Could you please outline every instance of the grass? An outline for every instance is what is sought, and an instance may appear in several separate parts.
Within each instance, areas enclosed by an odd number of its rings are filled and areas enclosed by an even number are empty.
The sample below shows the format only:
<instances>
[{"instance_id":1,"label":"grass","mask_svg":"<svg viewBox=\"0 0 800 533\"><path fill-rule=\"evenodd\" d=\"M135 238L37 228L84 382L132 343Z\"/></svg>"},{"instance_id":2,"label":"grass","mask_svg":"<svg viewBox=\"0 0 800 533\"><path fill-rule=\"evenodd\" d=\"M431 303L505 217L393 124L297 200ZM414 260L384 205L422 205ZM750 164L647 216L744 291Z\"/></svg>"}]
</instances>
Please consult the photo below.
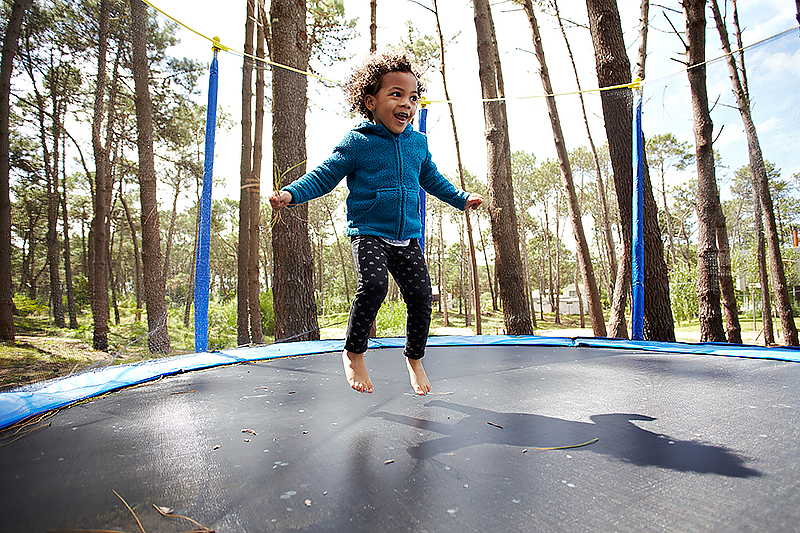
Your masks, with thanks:
<instances>
[{"instance_id":1,"label":"grass","mask_svg":"<svg viewBox=\"0 0 800 533\"><path fill-rule=\"evenodd\" d=\"M120 325L110 323L109 339L110 349L108 353L94 350L91 345L92 326L90 314L80 317L78 330L54 327L47 315L33 314L23 317L15 317L17 335L15 344L0 343L0 392L24 385L64 376L92 365L128 363L153 358L147 348L146 327L146 314L142 316L141 322L135 323L133 309L122 308ZM534 334L548 336L592 336L592 329L587 316L585 329L581 329L579 316L561 315L561 324L555 324L553 314L537 315L537 327ZM378 319L378 336L384 337L404 335L405 310L403 305L390 303L384 306ZM472 335L475 331L474 316L469 329L464 314L449 312L449 326L444 326L444 317L441 312L433 311L431 335ZM183 326L181 313L170 314L169 328L171 341L171 355L194 352L193 330ZM325 339L344 339L347 313L320 317L321 337ZM505 334L502 311L489 311L481 315L483 335ZM699 324L695 322L676 325L677 341L697 342L699 338ZM752 320L742 319L742 335L745 343L758 344L763 341L760 332L753 330ZM232 331L218 331L220 347L232 347L235 343L235 322ZM780 328L776 325L776 334L780 335ZM272 338L265 338L265 343L271 342Z\"/></svg>"}]
</instances>

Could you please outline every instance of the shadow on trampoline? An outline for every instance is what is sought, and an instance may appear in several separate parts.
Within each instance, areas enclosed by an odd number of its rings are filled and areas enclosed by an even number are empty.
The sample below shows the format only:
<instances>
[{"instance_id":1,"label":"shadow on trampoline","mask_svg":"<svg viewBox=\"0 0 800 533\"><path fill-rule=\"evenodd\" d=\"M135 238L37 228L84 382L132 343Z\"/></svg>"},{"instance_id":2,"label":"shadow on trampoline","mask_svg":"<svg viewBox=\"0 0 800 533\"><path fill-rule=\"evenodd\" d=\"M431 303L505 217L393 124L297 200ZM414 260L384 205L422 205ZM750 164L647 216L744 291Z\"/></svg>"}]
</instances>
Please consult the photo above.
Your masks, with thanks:
<instances>
[{"instance_id":1,"label":"shadow on trampoline","mask_svg":"<svg viewBox=\"0 0 800 533\"><path fill-rule=\"evenodd\" d=\"M453 424L444 423L385 412L377 412L372 415L390 421L439 434L444 436L411 446L407 450L412 458L424 460L471 446L487 444L519 447L524 449L571 448L580 453L591 452L614 457L618 460L638 466L650 466L682 472L692 472L738 478L760 477L762 472L745 466L745 459L726 447L693 440L682 440L640 428L631 421L652 422L656 419L645 415L617 413L591 415L591 423L567 420L528 413L505 413L438 400L434 400L423 404L427 407L441 408L468 415ZM573 447L582 443L588 443L594 439L598 440L585 446Z\"/></svg>"}]
</instances>

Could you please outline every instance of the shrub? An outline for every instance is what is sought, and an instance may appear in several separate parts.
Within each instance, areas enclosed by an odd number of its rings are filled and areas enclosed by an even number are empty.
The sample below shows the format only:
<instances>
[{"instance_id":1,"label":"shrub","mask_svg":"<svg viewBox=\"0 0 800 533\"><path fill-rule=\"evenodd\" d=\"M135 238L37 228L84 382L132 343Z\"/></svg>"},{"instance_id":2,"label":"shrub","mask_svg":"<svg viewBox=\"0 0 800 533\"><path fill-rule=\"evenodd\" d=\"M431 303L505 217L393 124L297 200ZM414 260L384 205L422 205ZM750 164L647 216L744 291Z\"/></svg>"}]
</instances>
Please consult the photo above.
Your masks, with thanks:
<instances>
[{"instance_id":1,"label":"shrub","mask_svg":"<svg viewBox=\"0 0 800 533\"><path fill-rule=\"evenodd\" d=\"M275 320L273 304L273 297L271 289L260 293L260 304L261 318L262 332L264 336L274 337L275 333Z\"/></svg>"},{"instance_id":2,"label":"shrub","mask_svg":"<svg viewBox=\"0 0 800 533\"><path fill-rule=\"evenodd\" d=\"M18 316L25 317L33 315L47 315L49 311L48 305L32 299L22 294L13 295L13 301L16 308L16 313Z\"/></svg>"},{"instance_id":3,"label":"shrub","mask_svg":"<svg viewBox=\"0 0 800 533\"><path fill-rule=\"evenodd\" d=\"M385 337L391 337L404 336L406 329L406 306L404 302L392 301L385 301L379 311L376 321L376 325L378 336Z\"/></svg>"}]
</instances>

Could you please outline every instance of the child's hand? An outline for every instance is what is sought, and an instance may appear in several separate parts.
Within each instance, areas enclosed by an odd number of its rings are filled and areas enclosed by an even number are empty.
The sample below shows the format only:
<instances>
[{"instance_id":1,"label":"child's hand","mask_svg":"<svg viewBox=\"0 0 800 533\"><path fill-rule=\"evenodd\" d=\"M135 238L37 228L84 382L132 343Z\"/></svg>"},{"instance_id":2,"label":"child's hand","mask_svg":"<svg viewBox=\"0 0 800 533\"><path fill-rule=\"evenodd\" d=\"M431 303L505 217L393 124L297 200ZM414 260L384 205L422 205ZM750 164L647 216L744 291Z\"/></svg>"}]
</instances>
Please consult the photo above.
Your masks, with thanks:
<instances>
[{"instance_id":1,"label":"child's hand","mask_svg":"<svg viewBox=\"0 0 800 533\"><path fill-rule=\"evenodd\" d=\"M482 195L475 193L471 193L467 199L465 206L465 210L472 209L476 209L482 204L483 200Z\"/></svg>"},{"instance_id":2,"label":"child's hand","mask_svg":"<svg viewBox=\"0 0 800 533\"><path fill-rule=\"evenodd\" d=\"M287 191L283 190L284 191L275 191L269 199L270 204L273 210L277 210L287 205L291 204L293 198L291 193Z\"/></svg>"}]
</instances>

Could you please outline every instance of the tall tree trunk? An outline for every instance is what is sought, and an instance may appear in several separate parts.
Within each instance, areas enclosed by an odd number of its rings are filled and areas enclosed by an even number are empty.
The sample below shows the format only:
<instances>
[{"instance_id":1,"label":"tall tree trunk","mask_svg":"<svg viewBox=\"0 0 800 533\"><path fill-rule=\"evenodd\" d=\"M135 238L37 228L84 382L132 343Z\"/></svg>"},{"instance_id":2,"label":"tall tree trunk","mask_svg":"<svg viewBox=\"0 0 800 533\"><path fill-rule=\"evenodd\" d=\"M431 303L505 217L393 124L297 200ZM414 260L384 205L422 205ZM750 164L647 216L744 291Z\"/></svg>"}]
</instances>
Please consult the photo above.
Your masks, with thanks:
<instances>
[{"instance_id":1,"label":"tall tree trunk","mask_svg":"<svg viewBox=\"0 0 800 533\"><path fill-rule=\"evenodd\" d=\"M671 262L672 269L674 270L676 263L676 257L673 230L671 216L667 199L667 188L665 180L665 169L662 161L661 175L662 197L666 221Z\"/></svg>"},{"instance_id":2,"label":"tall tree trunk","mask_svg":"<svg viewBox=\"0 0 800 533\"><path fill-rule=\"evenodd\" d=\"M69 319L69 329L78 329L76 302L75 301L73 279L73 274L71 262L71 256L70 233L68 212L65 161L65 150L62 145L62 162L61 166L62 172L62 184L61 207L63 231L64 259L64 265L65 281L67 292L67 303Z\"/></svg>"},{"instance_id":3,"label":"tall tree trunk","mask_svg":"<svg viewBox=\"0 0 800 533\"><path fill-rule=\"evenodd\" d=\"M50 169L47 173L47 198L48 230L46 236L51 308L55 326L62 328L66 326L63 307L63 297L61 288L60 273L59 242L57 229L60 200L58 190L58 183L57 164L47 165ZM54 158L58 157L56 152Z\"/></svg>"},{"instance_id":4,"label":"tall tree trunk","mask_svg":"<svg viewBox=\"0 0 800 533\"><path fill-rule=\"evenodd\" d=\"M488 200L495 250L496 273L500 288L500 299L503 305L504 321L508 335L533 334L529 304L524 294L518 228L511 172L511 158L506 107L504 100L502 74L499 62L493 22L488 0L473 0L474 20L476 28L479 65L479 76L482 88L484 115L486 127Z\"/></svg>"},{"instance_id":5,"label":"tall tree trunk","mask_svg":"<svg viewBox=\"0 0 800 533\"><path fill-rule=\"evenodd\" d=\"M637 62L634 75L641 79L645 79L645 65L647 53L647 37L649 26L649 0L641 0L640 8L639 33L639 45L637 57Z\"/></svg>"},{"instance_id":6,"label":"tall tree trunk","mask_svg":"<svg viewBox=\"0 0 800 533\"><path fill-rule=\"evenodd\" d=\"M525 0L524 7L532 29L535 54L540 65L540 78L546 95L546 100L564 187L566 192L568 208L578 255L578 263L584 285L588 291L587 295L593 332L595 337L606 337L606 329L601 300L591 259L589 247L583 227L581 210L575 189L569 157L562 130L545 57L538 23L536 19L531 0Z\"/></svg>"},{"instance_id":7,"label":"tall tree trunk","mask_svg":"<svg viewBox=\"0 0 800 533\"><path fill-rule=\"evenodd\" d=\"M184 307L184 327L188 328L191 320L191 310L194 297L194 293L196 258L196 252L198 244L199 232L199 217L200 213L199 206L200 199L198 195L196 214L194 225L194 236L191 257L190 277L188 290Z\"/></svg>"},{"instance_id":8,"label":"tall tree trunk","mask_svg":"<svg viewBox=\"0 0 800 533\"><path fill-rule=\"evenodd\" d=\"M437 35L439 39L441 66L440 72L442 77L444 91L450 114L455 145L457 162L461 188L467 190L462 161L453 105L449 95L446 72L444 36L442 32L438 7L438 0L434 0L433 4L437 27ZM482 334L480 294L480 287L476 253L469 210L465 211L466 230L468 238L471 282L474 291L476 335Z\"/></svg>"},{"instance_id":9,"label":"tall tree trunk","mask_svg":"<svg viewBox=\"0 0 800 533\"><path fill-rule=\"evenodd\" d=\"M753 179L754 218L757 243L757 261L759 273L759 281L761 288L761 296L762 328L765 346L769 346L775 344L769 286L769 279L766 261L766 247L763 226L763 222L761 202L759 195L759 188L754 178Z\"/></svg>"},{"instance_id":10,"label":"tall tree trunk","mask_svg":"<svg viewBox=\"0 0 800 533\"><path fill-rule=\"evenodd\" d=\"M547 199L545 199L544 206L544 228L546 245L547 267L548 299L550 306L551 312L554 312L555 306L555 302L554 295L555 291L553 275L554 275L553 263L552 240L552 232L550 231L549 218L549 204Z\"/></svg>"},{"instance_id":11,"label":"tall tree trunk","mask_svg":"<svg viewBox=\"0 0 800 533\"><path fill-rule=\"evenodd\" d=\"M585 317L583 301L582 293L580 287L580 271L577 267L575 279L576 293L578 301L580 320L580 326L582 329L585 328Z\"/></svg>"},{"instance_id":12,"label":"tall tree trunk","mask_svg":"<svg viewBox=\"0 0 800 533\"><path fill-rule=\"evenodd\" d=\"M26 56L25 67L28 73L35 97L39 137L42 153L42 162L46 181L47 207L46 257L49 276L49 298L52 317L57 327L65 327L59 270L60 268L58 235L57 230L59 205L58 186L58 143L61 131L59 120L60 111L58 70L51 63L46 75L46 85L50 93L52 104L52 111L47 114L45 97L39 90L33 63L30 57L30 50L26 48ZM52 153L48 145L47 118L48 114L52 122L50 131L53 144Z\"/></svg>"},{"instance_id":13,"label":"tall tree trunk","mask_svg":"<svg viewBox=\"0 0 800 533\"><path fill-rule=\"evenodd\" d=\"M248 282L248 300L251 340L253 344L263 344L260 305L260 282L259 267L260 255L259 251L260 243L260 191L263 142L264 111L265 101L265 76L262 62L256 72L255 111L255 122L253 134L253 150L250 195L249 219ZM258 22L256 36L256 57L265 59L265 26L267 19L265 11L264 0L258 0Z\"/></svg>"},{"instance_id":14,"label":"tall tree trunk","mask_svg":"<svg viewBox=\"0 0 800 533\"><path fill-rule=\"evenodd\" d=\"M108 351L108 328L109 310L108 287L108 244L107 221L109 215L111 199L111 169L108 144L104 145L101 137L104 119L104 111L106 84L106 58L108 39L108 24L110 5L110 0L101 0L100 5L98 48L98 64L94 97L92 129L92 139L95 161L95 189L93 197L93 217L90 232L89 254L92 274L90 279L92 308L94 326L93 335L93 349ZM112 85L110 99L112 104L108 106L109 119L106 125L107 131L112 131L114 112L113 108L114 90Z\"/></svg>"},{"instance_id":15,"label":"tall tree trunk","mask_svg":"<svg viewBox=\"0 0 800 533\"><path fill-rule=\"evenodd\" d=\"M165 291L165 281L163 276L159 217L157 193L157 181L154 165L152 107L148 83L150 72L147 55L146 29L147 25L147 9L142 0L130 0L132 39L132 64L135 87L135 98L137 122L137 142L139 161L138 176L140 188L142 231L142 253L143 277L148 323L148 346L151 353L167 353L171 350L167 324L167 305Z\"/></svg>"},{"instance_id":16,"label":"tall tree trunk","mask_svg":"<svg viewBox=\"0 0 800 533\"><path fill-rule=\"evenodd\" d=\"M726 25L721 15L717 1L712 0L711 4L728 66L730 77L747 138L750 166L761 201L766 227L766 237L770 258L770 267L776 306L780 317L785 345L798 346L798 333L794 321L780 248L780 243L766 169L754 121L752 119L749 95L739 75L735 57L731 52Z\"/></svg>"},{"instance_id":17,"label":"tall tree trunk","mask_svg":"<svg viewBox=\"0 0 800 533\"><path fill-rule=\"evenodd\" d=\"M69 83L69 74L64 74L63 70L59 65L57 81L51 82L52 86L50 91L53 110L52 136L54 149L53 182L54 201L57 221L59 209L62 205L62 196L59 192L59 172L63 172L65 181L65 138L63 125L67 111L67 87ZM61 327L66 327L62 294L63 294L60 279L58 279L59 293L58 301L60 309L60 318L56 318L55 323ZM66 240L68 235L66 211L63 211L64 226L63 231ZM69 254L67 246L68 242L64 240L64 254ZM57 252L58 246L58 237L57 232L55 238ZM64 199L66 195L66 183L64 189ZM66 202L64 201L64 210L66 209ZM53 225L57 230L57 224ZM55 276L58 278L58 271ZM74 305L72 311L74 315Z\"/></svg>"},{"instance_id":18,"label":"tall tree trunk","mask_svg":"<svg viewBox=\"0 0 800 533\"><path fill-rule=\"evenodd\" d=\"M247 0L246 5L246 15L242 86L241 129L242 141L240 165L240 182L239 219L237 257L237 345L248 345L251 341L249 323L249 294L248 271L250 252L250 219L252 176L252 101L253 95L252 91L254 63L253 58L256 15L255 0Z\"/></svg>"},{"instance_id":19,"label":"tall tree trunk","mask_svg":"<svg viewBox=\"0 0 800 533\"><path fill-rule=\"evenodd\" d=\"M370 53L376 52L377 48L377 0L370 0L370 10L371 14L370 31Z\"/></svg>"},{"instance_id":20,"label":"tall tree trunk","mask_svg":"<svg viewBox=\"0 0 800 533\"><path fill-rule=\"evenodd\" d=\"M675 341L674 325L669 294L669 279L663 252L663 244L657 218L657 209L650 180L648 167L645 163L644 180L645 295L644 335L647 340ZM632 157L632 94L630 89L601 91L601 100L612 165L622 229L623 257L631 258L632 228L632 207L631 200L633 192ZM616 0L586 0L595 55L598 79L600 88L631 84L631 69L625 46L619 13ZM630 280L630 260L620 263L624 280ZM617 317L624 316L625 302L613 302L618 308ZM614 292L615 296L624 297L630 287ZM625 327L614 323L610 330L621 331Z\"/></svg>"},{"instance_id":21,"label":"tall tree trunk","mask_svg":"<svg viewBox=\"0 0 800 533\"><path fill-rule=\"evenodd\" d=\"M114 320L117 327L120 323L120 314L118 304L118 298L117 294L118 280L114 275L113 254L114 249L113 247L116 233L116 231L110 234L108 256L109 257L108 268L109 282L111 294L111 303L114 313ZM122 247L121 240L122 236L120 234L120 244L118 258L120 264L122 260Z\"/></svg>"},{"instance_id":22,"label":"tall tree trunk","mask_svg":"<svg viewBox=\"0 0 800 533\"><path fill-rule=\"evenodd\" d=\"M718 258L722 309L727 340L729 343L742 344L741 328L738 316L738 305L736 300L734 280L732 270L729 239L725 216L718 199L718 208L716 230L716 236L719 254Z\"/></svg>"},{"instance_id":23,"label":"tall tree trunk","mask_svg":"<svg viewBox=\"0 0 800 533\"><path fill-rule=\"evenodd\" d=\"M10 174L9 154L10 150L9 132L10 124L10 91L14 57L18 48L24 14L33 0L14 0L11 10L11 15L7 23L3 42L2 61L0 65L0 341L9 341L13 343L15 339L15 333L13 317L13 303L11 253L11 229Z\"/></svg>"},{"instance_id":24,"label":"tall tree trunk","mask_svg":"<svg viewBox=\"0 0 800 533\"><path fill-rule=\"evenodd\" d=\"M308 230L308 208L305 204L296 207L276 221L272 231L273 241L274 285L273 292L275 315L276 339L317 340L320 334L313 288L313 258L311 254ZM273 158L277 189L304 175L306 166L306 137L307 79L305 75L276 67L273 71ZM273 61L304 71L308 68L309 55L306 28L306 0L287 0L282 2L272 2L270 8L271 31L270 56Z\"/></svg>"},{"instance_id":25,"label":"tall tree trunk","mask_svg":"<svg viewBox=\"0 0 800 533\"><path fill-rule=\"evenodd\" d=\"M706 20L705 15L705 0L683 0L684 11L686 20L688 75L692 99L696 156L698 177L697 181L698 189L697 205L698 223L698 269L697 292L699 307L700 341L726 342L720 306L720 290L718 252L716 234L719 201L715 175L713 147L713 126L709 111L706 82L705 47Z\"/></svg>"},{"instance_id":26,"label":"tall tree trunk","mask_svg":"<svg viewBox=\"0 0 800 533\"><path fill-rule=\"evenodd\" d=\"M603 222L603 234L608 255L610 270L610 285L613 289L616 278L617 266L617 260L605 186L598 154L590 129L584 98L576 65L560 14L557 1L553 0L553 4L561 32L565 42L575 77L585 127L590 148L595 166L597 187Z\"/></svg>"},{"instance_id":27,"label":"tall tree trunk","mask_svg":"<svg viewBox=\"0 0 800 533\"><path fill-rule=\"evenodd\" d=\"M498 308L497 298L495 288L495 284L492 277L492 271L488 257L487 246L482 231L481 231L479 222L480 220L479 216L476 216L476 227L480 242L480 246L484 256L484 263L486 267L486 272L492 303L492 310L497 312Z\"/></svg>"},{"instance_id":28,"label":"tall tree trunk","mask_svg":"<svg viewBox=\"0 0 800 533\"><path fill-rule=\"evenodd\" d=\"M48 74L50 87L49 88L52 104L52 125L51 132L53 144L53 150L52 154L48 151L45 127L45 110L44 99L36 89L38 104L42 146L44 154L44 160L47 185L47 208L48 230L46 235L51 307L54 323L58 327L62 328L66 326L64 314L60 274L59 242L57 229L60 201L58 189L59 177L59 142L61 135L61 115L59 98L60 84L57 73L52 68Z\"/></svg>"},{"instance_id":29,"label":"tall tree trunk","mask_svg":"<svg viewBox=\"0 0 800 533\"><path fill-rule=\"evenodd\" d=\"M561 325L560 310L561 274L561 240L559 231L560 221L560 212L561 200L560 189L556 200L555 225L556 223L555 234L555 243L556 247L555 254L555 277L554 306L554 323Z\"/></svg>"},{"instance_id":30,"label":"tall tree trunk","mask_svg":"<svg viewBox=\"0 0 800 533\"><path fill-rule=\"evenodd\" d=\"M122 189L122 180L120 180L120 192L119 196L130 231L134 252L134 289L136 305L135 322L139 323L141 319L142 301L142 278L141 257L136 228L128 205L125 199Z\"/></svg>"},{"instance_id":31,"label":"tall tree trunk","mask_svg":"<svg viewBox=\"0 0 800 533\"><path fill-rule=\"evenodd\" d=\"M618 265L612 297L612 304L609 319L609 336L612 338L629 338L625 316L626 301L631 290L632 276L632 271L630 267L631 261L630 249L626 249L623 245L622 254Z\"/></svg>"}]
</instances>

